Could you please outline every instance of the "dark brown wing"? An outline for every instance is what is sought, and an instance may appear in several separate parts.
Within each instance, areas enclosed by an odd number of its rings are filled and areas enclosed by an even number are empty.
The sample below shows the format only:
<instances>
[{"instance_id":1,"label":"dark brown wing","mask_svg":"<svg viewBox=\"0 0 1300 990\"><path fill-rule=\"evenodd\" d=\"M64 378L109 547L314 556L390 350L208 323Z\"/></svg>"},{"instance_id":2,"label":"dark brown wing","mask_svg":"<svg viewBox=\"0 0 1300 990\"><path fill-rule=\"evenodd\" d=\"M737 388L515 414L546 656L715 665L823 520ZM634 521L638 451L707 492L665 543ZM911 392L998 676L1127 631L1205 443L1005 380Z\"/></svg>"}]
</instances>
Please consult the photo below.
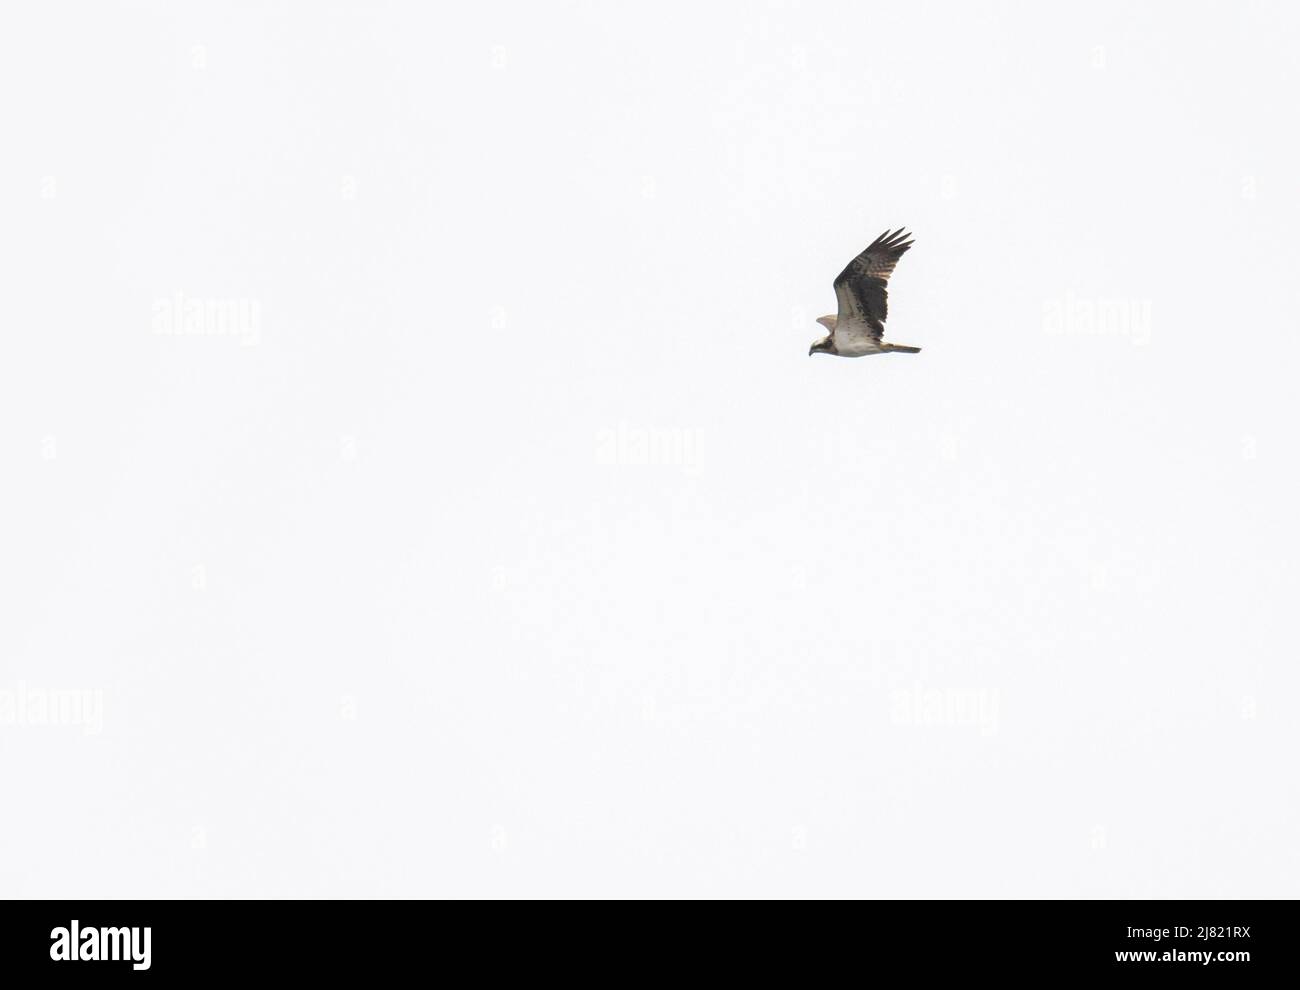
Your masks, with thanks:
<instances>
[{"instance_id":1,"label":"dark brown wing","mask_svg":"<svg viewBox=\"0 0 1300 990\"><path fill-rule=\"evenodd\" d=\"M842 328L866 333L879 340L883 333L883 323L887 316L887 282L899 259L912 245L911 235L900 229L892 233L886 231L852 261L835 280L834 287L838 303L837 332Z\"/></svg>"}]
</instances>

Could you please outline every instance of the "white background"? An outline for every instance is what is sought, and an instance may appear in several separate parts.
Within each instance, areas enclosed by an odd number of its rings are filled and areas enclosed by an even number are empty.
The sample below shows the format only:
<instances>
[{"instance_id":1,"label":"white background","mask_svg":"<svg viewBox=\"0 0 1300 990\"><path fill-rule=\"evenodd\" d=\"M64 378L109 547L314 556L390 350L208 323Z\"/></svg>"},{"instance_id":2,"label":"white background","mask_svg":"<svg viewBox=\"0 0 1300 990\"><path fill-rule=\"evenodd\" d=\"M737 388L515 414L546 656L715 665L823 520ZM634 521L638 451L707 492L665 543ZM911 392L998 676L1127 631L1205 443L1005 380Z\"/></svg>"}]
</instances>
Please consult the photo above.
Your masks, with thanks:
<instances>
[{"instance_id":1,"label":"white background","mask_svg":"<svg viewBox=\"0 0 1300 990\"><path fill-rule=\"evenodd\" d=\"M441 896L1277 897L1297 895L1296 456L1298 149L1294 116L1300 12L1288 3L886 4L853 2L749 4L47 4L7 8L1 28L0 328L0 703L0 892L24 897ZM840 268L884 228L907 225L917 240L894 274L887 337L924 351L855 361L806 354ZM174 297L240 301L257 326L159 332ZM40 718L34 705L62 690L100 700L100 719Z\"/></svg>"}]
</instances>

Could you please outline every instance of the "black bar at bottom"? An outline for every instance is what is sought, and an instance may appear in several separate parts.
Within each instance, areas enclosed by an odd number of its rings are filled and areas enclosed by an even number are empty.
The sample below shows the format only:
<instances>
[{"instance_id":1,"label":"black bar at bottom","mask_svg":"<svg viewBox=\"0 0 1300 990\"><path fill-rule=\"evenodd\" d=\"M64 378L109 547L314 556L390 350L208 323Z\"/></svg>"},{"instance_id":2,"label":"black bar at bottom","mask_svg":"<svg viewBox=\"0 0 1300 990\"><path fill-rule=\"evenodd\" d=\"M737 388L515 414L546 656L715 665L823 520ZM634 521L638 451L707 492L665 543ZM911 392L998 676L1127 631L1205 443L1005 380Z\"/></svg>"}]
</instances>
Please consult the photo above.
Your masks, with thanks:
<instances>
[{"instance_id":1,"label":"black bar at bottom","mask_svg":"<svg viewBox=\"0 0 1300 990\"><path fill-rule=\"evenodd\" d=\"M619 905L591 913L588 904L485 906L464 901L7 901L0 908L0 963L9 986L14 978L145 981L195 977L284 976L374 982L417 973L465 979L518 975L532 979L593 976L607 980L755 976L800 979L859 979L902 973L928 980L940 976L1137 977L1169 975L1231 981L1285 978L1295 970L1294 901L878 901L829 903L808 911L803 904Z\"/></svg>"}]
</instances>

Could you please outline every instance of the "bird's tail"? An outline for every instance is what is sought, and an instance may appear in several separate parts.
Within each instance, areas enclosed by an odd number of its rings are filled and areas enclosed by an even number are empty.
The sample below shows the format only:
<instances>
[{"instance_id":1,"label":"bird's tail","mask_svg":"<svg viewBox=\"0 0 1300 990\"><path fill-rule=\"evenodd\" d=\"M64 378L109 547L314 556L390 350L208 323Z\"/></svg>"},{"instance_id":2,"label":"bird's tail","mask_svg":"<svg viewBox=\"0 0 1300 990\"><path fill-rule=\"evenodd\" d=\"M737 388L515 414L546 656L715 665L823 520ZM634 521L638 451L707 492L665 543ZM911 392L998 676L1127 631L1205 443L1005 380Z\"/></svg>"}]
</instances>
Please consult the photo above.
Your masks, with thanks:
<instances>
[{"instance_id":1,"label":"bird's tail","mask_svg":"<svg viewBox=\"0 0 1300 990\"><path fill-rule=\"evenodd\" d=\"M889 344L887 346L888 351L894 352L911 353L919 353L921 348L909 345Z\"/></svg>"}]
</instances>

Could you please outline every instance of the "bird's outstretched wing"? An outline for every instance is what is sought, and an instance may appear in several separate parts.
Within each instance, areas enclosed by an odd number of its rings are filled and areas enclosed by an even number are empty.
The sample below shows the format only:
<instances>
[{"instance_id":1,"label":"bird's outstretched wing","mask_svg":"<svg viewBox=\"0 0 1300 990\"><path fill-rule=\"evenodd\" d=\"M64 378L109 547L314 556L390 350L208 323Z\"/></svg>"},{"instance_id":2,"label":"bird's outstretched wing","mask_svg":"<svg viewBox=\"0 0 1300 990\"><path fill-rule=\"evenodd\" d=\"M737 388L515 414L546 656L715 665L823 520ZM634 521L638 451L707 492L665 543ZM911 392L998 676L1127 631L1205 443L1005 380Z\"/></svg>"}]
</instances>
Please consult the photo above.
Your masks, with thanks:
<instances>
[{"instance_id":1,"label":"bird's outstretched wing","mask_svg":"<svg viewBox=\"0 0 1300 990\"><path fill-rule=\"evenodd\" d=\"M842 333L856 337L867 337L879 342L883 335L883 322L887 316L887 282L899 259L912 245L911 236L902 228L892 233L886 231L852 261L833 282L838 304L836 331L837 341Z\"/></svg>"}]
</instances>

